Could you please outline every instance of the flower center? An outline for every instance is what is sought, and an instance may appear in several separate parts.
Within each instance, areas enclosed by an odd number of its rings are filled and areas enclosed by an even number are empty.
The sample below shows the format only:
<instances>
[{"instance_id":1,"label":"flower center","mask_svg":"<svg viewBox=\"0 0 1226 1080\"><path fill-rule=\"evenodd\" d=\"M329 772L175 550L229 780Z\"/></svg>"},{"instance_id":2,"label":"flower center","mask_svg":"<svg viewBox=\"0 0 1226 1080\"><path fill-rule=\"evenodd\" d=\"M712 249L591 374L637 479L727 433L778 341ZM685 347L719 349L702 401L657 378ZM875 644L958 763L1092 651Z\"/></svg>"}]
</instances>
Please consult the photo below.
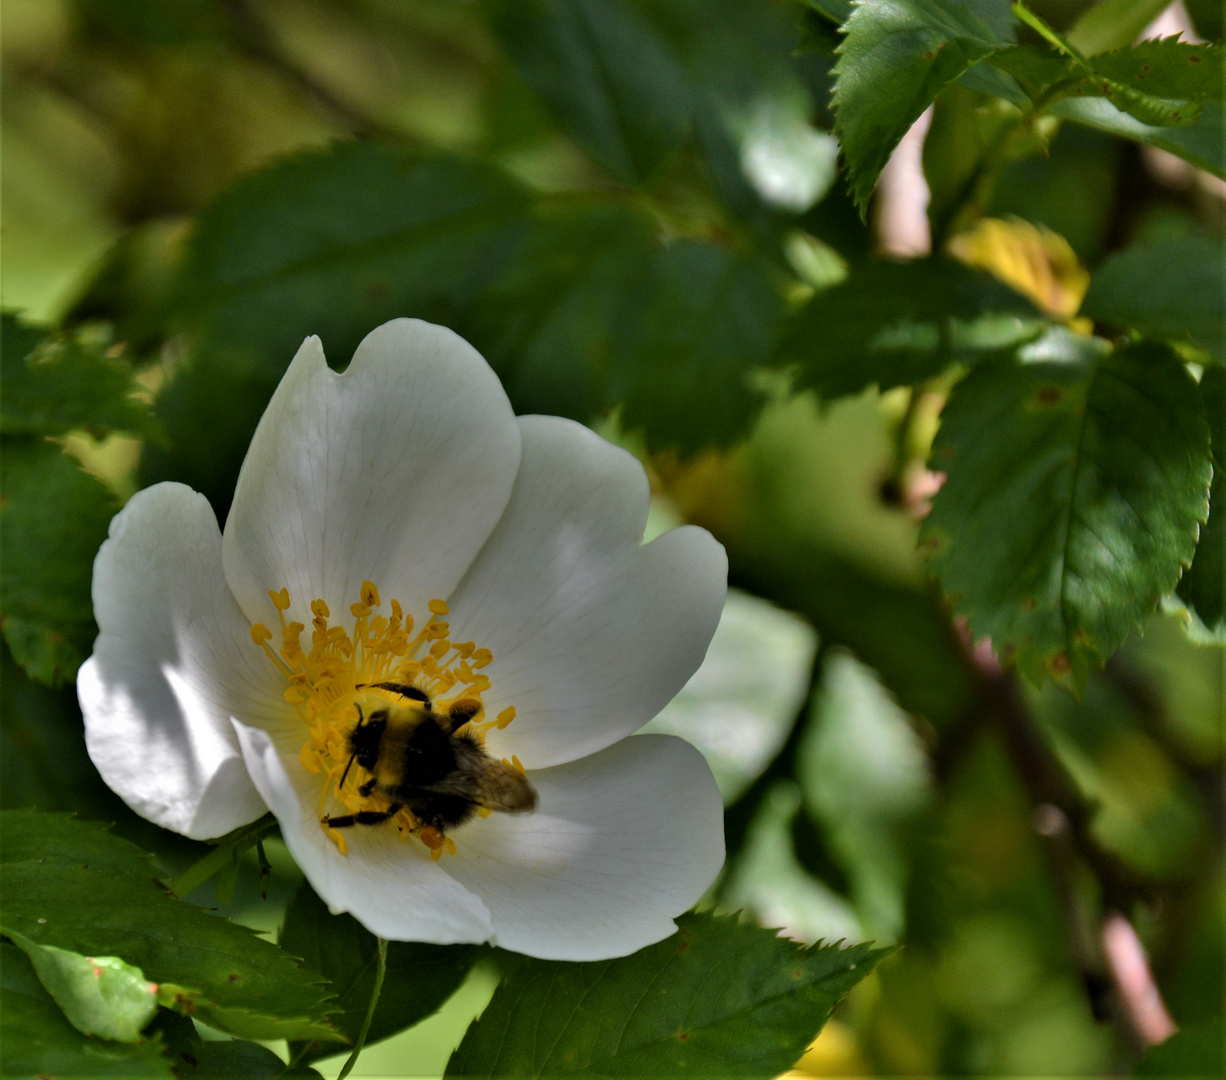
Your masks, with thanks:
<instances>
[{"instance_id":1,"label":"flower center","mask_svg":"<svg viewBox=\"0 0 1226 1080\"><path fill-rule=\"evenodd\" d=\"M313 601L309 648L302 639L306 626L285 619L291 601L287 588L269 593L280 623L280 649L274 649L274 633L261 623L252 626L251 636L288 680L284 695L303 722L307 737L298 759L307 772L325 777L319 805L321 827L344 855L348 852L343 827L394 821L403 840L415 835L430 851L433 859L456 852L454 841L444 835L441 823L474 812L485 818L491 811L478 798L459 795L462 805L449 804L446 816L434 813L431 799L415 802L416 814L398 793L415 789L404 775L407 761L420 761L423 738L412 733L425 722L434 734L433 761L455 760L454 746L475 747L482 758L486 731L505 728L516 716L513 705L488 720L481 700L491 681L482 671L493 659L491 652L471 642L451 642L445 601L429 601L429 617L417 630L396 599L390 601L390 615L376 614L382 604L375 584L364 581L359 601L351 605L352 631L330 623L330 611L322 598ZM524 776L523 766L514 758L498 767ZM330 814L327 808L338 804L345 809Z\"/></svg>"}]
</instances>

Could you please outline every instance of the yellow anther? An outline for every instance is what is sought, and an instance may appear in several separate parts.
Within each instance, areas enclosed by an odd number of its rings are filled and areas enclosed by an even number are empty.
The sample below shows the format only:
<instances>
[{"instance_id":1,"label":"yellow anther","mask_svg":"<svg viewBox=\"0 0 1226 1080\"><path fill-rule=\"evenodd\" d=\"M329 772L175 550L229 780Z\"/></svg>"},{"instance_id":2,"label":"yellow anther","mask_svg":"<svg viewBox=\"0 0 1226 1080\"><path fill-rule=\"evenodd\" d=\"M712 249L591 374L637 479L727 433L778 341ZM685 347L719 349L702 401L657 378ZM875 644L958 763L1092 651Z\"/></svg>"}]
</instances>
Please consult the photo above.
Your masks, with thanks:
<instances>
[{"instance_id":1,"label":"yellow anther","mask_svg":"<svg viewBox=\"0 0 1226 1080\"><path fill-rule=\"evenodd\" d=\"M522 775L526 775L526 770L516 755L512 755L511 763Z\"/></svg>"},{"instance_id":2,"label":"yellow anther","mask_svg":"<svg viewBox=\"0 0 1226 1080\"><path fill-rule=\"evenodd\" d=\"M318 778L320 828L344 855L347 851L347 838L361 831L338 830L329 823L340 814L385 813L391 802L378 792L360 793L369 777L351 761L355 695L365 686L390 680L421 688L444 714L459 705L457 720L477 745L484 745L484 731L508 725L515 716L515 707L504 708L496 721L487 719L480 696L490 687L490 677L473 671L492 662L492 653L471 641L450 643L449 607L442 599L429 602L430 618L413 637L413 620L394 597L389 600L391 617L375 614L382 601L374 582L363 581L359 601L348 606L351 617L331 626L329 606L321 597L310 604L312 633L303 641L306 625L287 621L284 612L291 606L288 588L268 592L278 614L282 648L279 655L268 646L274 632L261 623L252 627L251 636L285 677L283 695L303 723L303 743L298 756L302 769ZM456 845L438 829L426 825L409 810L401 808L392 821L402 840L419 839L434 859L456 852ZM507 765L522 772L524 767L515 759ZM489 816L489 808L477 807L481 817Z\"/></svg>"}]
</instances>

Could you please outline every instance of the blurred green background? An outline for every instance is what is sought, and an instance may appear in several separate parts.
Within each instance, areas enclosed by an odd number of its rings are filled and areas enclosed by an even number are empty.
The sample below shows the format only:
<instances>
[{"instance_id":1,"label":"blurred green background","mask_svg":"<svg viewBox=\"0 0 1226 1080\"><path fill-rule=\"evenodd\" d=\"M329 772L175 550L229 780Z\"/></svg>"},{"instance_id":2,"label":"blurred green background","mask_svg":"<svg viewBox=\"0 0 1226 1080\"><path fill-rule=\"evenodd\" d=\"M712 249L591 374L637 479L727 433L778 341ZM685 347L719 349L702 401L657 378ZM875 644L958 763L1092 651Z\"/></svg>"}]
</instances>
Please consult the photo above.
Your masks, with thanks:
<instances>
[{"instance_id":1,"label":"blurred green background","mask_svg":"<svg viewBox=\"0 0 1226 1080\"><path fill-rule=\"evenodd\" d=\"M925 455L942 398L893 390L820 403L777 371L755 375L751 409L730 381L705 400L659 356L631 382L584 396L585 369L561 369L567 349L604 348L596 322L611 316L593 287L563 329L518 326L524 284L472 306L426 287L437 267L417 248L395 255L427 281L382 298L356 269L352 292L316 288L311 312L295 322L269 307L266 353L243 353L241 307L208 325L164 317L202 209L224 224L227 193L241 177L280 161L282 186L306 185L328 149L357 138L372 149L353 169L384 169L383 147L413 163L445 158L508 177L525 199L547 194L561 257L542 263L562 280L635 272L633 238L584 262L582 233L646 221L672 242L706 244L663 285L680 290L662 317L683 320L711 249L736 257L729 294L691 317L728 316L726 346L737 359L760 348L733 307L785 303L840 280L848 266L889 242L877 216L862 224L835 170L829 99L833 54L805 41L802 5L761 0L631 4L646 39L666 42L688 78L693 137L574 138L545 88L520 74L536 42L516 36L514 4L427 0L3 0L3 302L38 323L80 326L120 344L170 435L161 445L74 433L66 444L121 500L146 483L173 476L205 491L223 516L248 436L297 340L319 331L332 364L343 365L361 334L392 314L431 316L469 334L499 368L517 406L575 413L642 455L656 491L651 529L695 520L728 546L734 590L706 666L652 727L686 735L708 756L726 798L729 862L711 897L801 939L874 940L906 947L855 990L801 1067L814 1075L1101 1075L1136 1062L1093 937L1096 911L1119 906L1138 929L1171 1014L1183 1026L1221 1016L1223 975L1222 738L1226 714L1226 651L1191 644L1174 620L1159 615L1093 678L1081 703L1054 686L988 685L927 581L916 541ZM987 212L1033 222L1068 240L1047 269L1062 282L1134 240L1203 235L1222 241L1223 185L1096 131L1068 125L1044 152L1009 163ZM108 820L176 868L190 864L198 849L137 820L103 787L85 756L74 692L31 683L5 653L2 805L65 809ZM492 992L492 976L480 970L436 1019L363 1055L357 1075L438 1075L467 1022ZM1017 714L1031 722L1088 813L1075 843L1010 725ZM252 858L223 911L272 933L297 873L273 843L274 891L261 901ZM619 92L649 100L670 77L630 34ZM698 409L730 409L726 436L709 445L683 428L687 398ZM954 158L970 127L956 123L931 135L929 153ZM288 210L275 226L286 237L310 237L318 222ZM1085 3L1033 4L1058 27L1070 25ZM1218 5L1192 5L1198 31L1221 37ZM320 212L360 222L379 191L371 187L353 205ZM501 240L481 236L464 273L499 255ZM999 267L1022 231L987 243L986 264ZM446 174L420 197L449 197ZM672 392L682 407L655 416ZM653 434L673 424L676 446Z\"/></svg>"}]
</instances>

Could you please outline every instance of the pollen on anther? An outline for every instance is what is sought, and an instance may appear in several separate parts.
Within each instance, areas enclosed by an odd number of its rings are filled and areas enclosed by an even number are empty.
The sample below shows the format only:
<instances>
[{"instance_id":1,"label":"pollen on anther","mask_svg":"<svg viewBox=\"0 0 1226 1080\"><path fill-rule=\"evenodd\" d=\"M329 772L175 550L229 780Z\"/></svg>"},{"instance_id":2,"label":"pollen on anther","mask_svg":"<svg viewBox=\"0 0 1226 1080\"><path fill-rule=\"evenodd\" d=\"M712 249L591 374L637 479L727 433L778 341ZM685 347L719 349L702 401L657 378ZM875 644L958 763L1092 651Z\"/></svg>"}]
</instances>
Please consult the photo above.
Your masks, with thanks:
<instances>
[{"instance_id":1,"label":"pollen on anther","mask_svg":"<svg viewBox=\"0 0 1226 1080\"><path fill-rule=\"evenodd\" d=\"M444 615L449 614L449 608L445 601L438 599L433 599L428 604L428 608L433 614L440 615Z\"/></svg>"},{"instance_id":2,"label":"pollen on anther","mask_svg":"<svg viewBox=\"0 0 1226 1080\"><path fill-rule=\"evenodd\" d=\"M326 619L330 617L330 610L324 600L322 598L314 600L310 605L312 613L317 619Z\"/></svg>"},{"instance_id":3,"label":"pollen on anther","mask_svg":"<svg viewBox=\"0 0 1226 1080\"><path fill-rule=\"evenodd\" d=\"M251 628L251 636L255 644L262 646L272 638L272 633L265 625L256 623Z\"/></svg>"},{"instance_id":4,"label":"pollen on anther","mask_svg":"<svg viewBox=\"0 0 1226 1080\"><path fill-rule=\"evenodd\" d=\"M360 595L363 603L373 608L380 607L380 598L378 590L374 583L366 579L362 584ZM399 606L393 602L393 612Z\"/></svg>"},{"instance_id":5,"label":"pollen on anther","mask_svg":"<svg viewBox=\"0 0 1226 1080\"><path fill-rule=\"evenodd\" d=\"M284 587L278 591L270 591L269 595L275 607L279 611L286 611L290 606L290 598L288 588Z\"/></svg>"},{"instance_id":6,"label":"pollen on anther","mask_svg":"<svg viewBox=\"0 0 1226 1080\"><path fill-rule=\"evenodd\" d=\"M505 729L515 718L516 714L516 710L515 706L509 706L497 714L497 726L499 730Z\"/></svg>"}]
</instances>

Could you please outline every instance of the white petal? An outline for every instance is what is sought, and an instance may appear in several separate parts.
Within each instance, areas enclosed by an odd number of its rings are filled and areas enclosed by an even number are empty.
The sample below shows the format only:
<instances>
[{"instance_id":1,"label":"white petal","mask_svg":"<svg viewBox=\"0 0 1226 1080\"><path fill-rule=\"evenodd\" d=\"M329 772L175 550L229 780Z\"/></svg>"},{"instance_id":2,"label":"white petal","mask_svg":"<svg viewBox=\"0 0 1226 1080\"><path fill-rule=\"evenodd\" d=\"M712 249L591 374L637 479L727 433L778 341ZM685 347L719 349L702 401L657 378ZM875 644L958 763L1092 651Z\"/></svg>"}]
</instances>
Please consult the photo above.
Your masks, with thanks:
<instances>
[{"instance_id":1,"label":"white petal","mask_svg":"<svg viewBox=\"0 0 1226 1080\"><path fill-rule=\"evenodd\" d=\"M528 774L541 799L536 813L514 816L499 814L474 821L454 833L458 854L442 859L444 869L483 899L493 918L496 945L546 959L591 960L626 955L671 934L675 928L673 918L695 904L721 868L724 856L722 802L710 771L701 755L688 742L668 736L636 736L579 761Z\"/></svg>"},{"instance_id":2,"label":"white petal","mask_svg":"<svg viewBox=\"0 0 1226 1080\"><path fill-rule=\"evenodd\" d=\"M276 735L235 722L235 726L251 778L279 822L285 843L314 889L334 913L349 912L375 935L393 940L434 942L441 944L485 942L493 936L490 916L482 901L442 871L416 840L402 841L393 826L356 826L346 831L348 854L344 856L322 830L319 821L320 780L304 770L296 761L298 749L284 734Z\"/></svg>"},{"instance_id":3,"label":"white petal","mask_svg":"<svg viewBox=\"0 0 1226 1080\"><path fill-rule=\"evenodd\" d=\"M361 342L346 373L338 376L327 368L319 338L308 338L295 357L260 422L241 471L223 543L225 572L240 605L253 621L266 621L275 614L266 593L285 586L291 591L293 617L310 626L309 602L322 597L337 617L358 599L362 580L374 580L384 600L399 598L408 613L420 618L429 599L447 597L488 536L505 507L519 462L519 436L510 405L495 375L477 352L450 330L415 320L399 319L377 328Z\"/></svg>"},{"instance_id":4,"label":"white petal","mask_svg":"<svg viewBox=\"0 0 1226 1080\"><path fill-rule=\"evenodd\" d=\"M219 836L260 816L266 809L247 775L230 721L235 716L256 723L275 723L285 714L284 684L250 637L250 625L231 596L221 566L221 535L208 500L181 484L163 483L137 493L114 519L94 565L93 602L100 633L92 657L80 670L78 688L89 754L105 780L136 812L162 826L200 840Z\"/></svg>"},{"instance_id":5,"label":"white petal","mask_svg":"<svg viewBox=\"0 0 1226 1080\"><path fill-rule=\"evenodd\" d=\"M704 530L686 526L641 545L650 494L642 466L630 455L576 423L555 417L521 417L523 448L520 470L506 513L450 601L453 640L472 640L493 652L494 661L486 670L493 684L484 701L491 716L514 704L518 718L505 731L491 733L489 746L497 755L517 754L530 769L567 762L609 746L646 724L684 685L700 664L719 620L726 591L727 560L722 547Z\"/></svg>"}]
</instances>

